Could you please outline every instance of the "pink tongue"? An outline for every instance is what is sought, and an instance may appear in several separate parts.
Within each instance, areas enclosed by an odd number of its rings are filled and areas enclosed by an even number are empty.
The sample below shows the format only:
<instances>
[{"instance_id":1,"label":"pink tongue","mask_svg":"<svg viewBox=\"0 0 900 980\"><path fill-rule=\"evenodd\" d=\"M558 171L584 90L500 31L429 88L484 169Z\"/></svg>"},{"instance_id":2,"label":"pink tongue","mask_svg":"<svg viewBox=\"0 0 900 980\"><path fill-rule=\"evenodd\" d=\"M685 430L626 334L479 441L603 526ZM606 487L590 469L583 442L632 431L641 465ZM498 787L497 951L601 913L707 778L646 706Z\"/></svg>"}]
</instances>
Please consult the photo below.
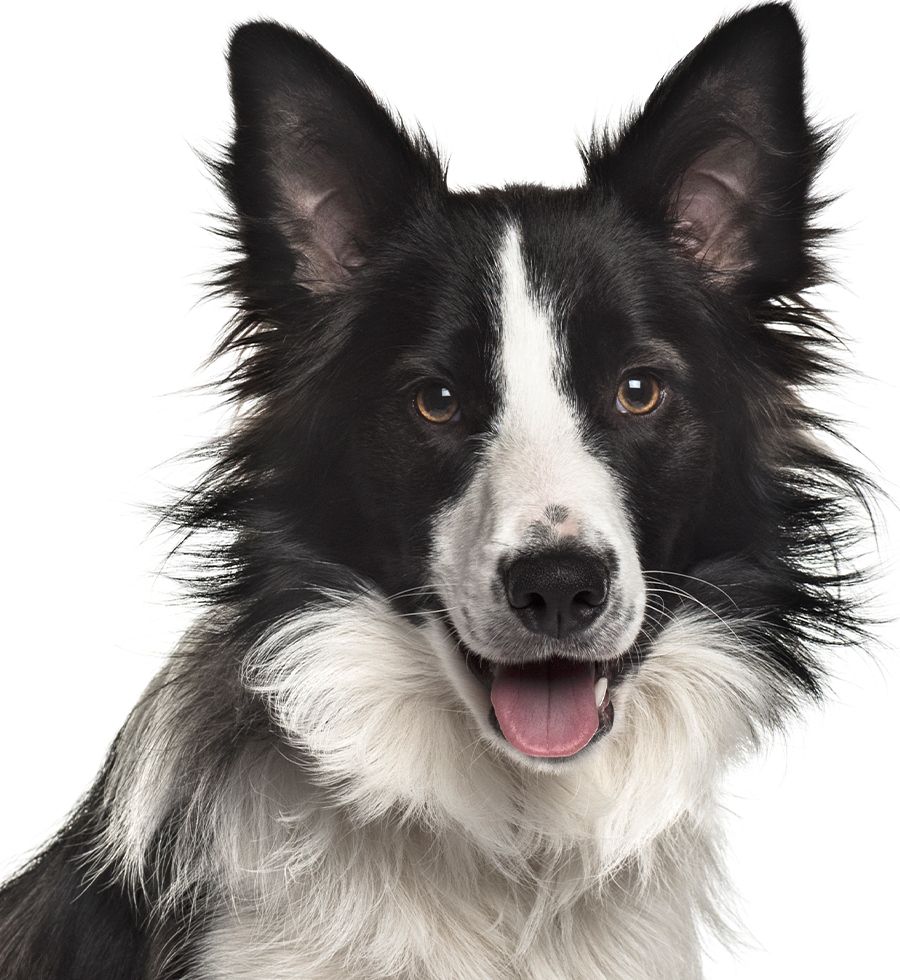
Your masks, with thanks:
<instances>
[{"instance_id":1,"label":"pink tongue","mask_svg":"<svg viewBox=\"0 0 900 980\"><path fill-rule=\"evenodd\" d=\"M595 699L594 664L554 658L550 661L518 667L498 665L491 689L491 700L499 725L507 741L527 755L542 757L565 757L575 754L589 742L599 728L599 714Z\"/></svg>"}]
</instances>

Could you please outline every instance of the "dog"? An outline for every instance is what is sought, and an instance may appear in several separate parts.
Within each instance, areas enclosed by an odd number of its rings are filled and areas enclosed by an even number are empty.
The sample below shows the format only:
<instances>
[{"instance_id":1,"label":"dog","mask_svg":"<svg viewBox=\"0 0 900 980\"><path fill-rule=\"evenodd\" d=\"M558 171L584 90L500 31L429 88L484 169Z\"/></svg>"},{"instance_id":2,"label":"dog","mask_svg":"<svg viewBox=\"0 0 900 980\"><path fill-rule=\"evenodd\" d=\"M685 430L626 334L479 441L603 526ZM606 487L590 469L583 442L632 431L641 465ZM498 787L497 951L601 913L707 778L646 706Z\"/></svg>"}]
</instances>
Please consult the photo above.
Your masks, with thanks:
<instances>
[{"instance_id":1,"label":"dog","mask_svg":"<svg viewBox=\"0 0 900 980\"><path fill-rule=\"evenodd\" d=\"M208 473L167 514L199 568L194 584L205 610L125 723L95 784L57 837L0 892L0 975L11 980L349 980L676 980L701 976L700 930L728 930L716 792L723 772L822 692L828 644L857 644L866 637L858 574L847 560L871 488L865 476L825 447L830 422L801 401L802 389L840 371L832 328L807 295L825 276L813 184L832 142L806 116L802 35L788 5L763 4L720 24L660 82L640 112L581 147L586 177L575 189L524 186L451 193L442 160L423 135L406 129L351 72L311 39L270 21L237 28L228 52L235 121L233 141L215 168L231 206L226 233L235 254L214 285L237 309L217 352L231 358L223 391L238 407L230 434L211 448Z\"/></svg>"}]
</instances>

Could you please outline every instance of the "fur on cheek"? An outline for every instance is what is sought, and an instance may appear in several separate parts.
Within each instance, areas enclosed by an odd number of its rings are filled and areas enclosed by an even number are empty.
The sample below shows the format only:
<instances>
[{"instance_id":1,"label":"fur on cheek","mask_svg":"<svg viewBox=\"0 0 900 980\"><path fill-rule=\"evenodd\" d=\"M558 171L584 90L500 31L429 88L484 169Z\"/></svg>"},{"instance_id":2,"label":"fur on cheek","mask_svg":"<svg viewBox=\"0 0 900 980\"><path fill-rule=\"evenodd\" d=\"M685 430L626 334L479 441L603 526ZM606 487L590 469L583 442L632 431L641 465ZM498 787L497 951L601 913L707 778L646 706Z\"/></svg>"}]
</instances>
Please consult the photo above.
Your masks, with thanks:
<instances>
[{"instance_id":1,"label":"fur on cheek","mask_svg":"<svg viewBox=\"0 0 900 980\"><path fill-rule=\"evenodd\" d=\"M725 768L750 749L755 748L767 731L776 726L790 706L781 694L773 668L740 633L741 623L730 625L707 614L692 612L677 615L657 638L637 672L624 680L613 695L616 720L598 755L599 779L615 801L607 816L606 832L636 850L684 814L706 811Z\"/></svg>"},{"instance_id":2,"label":"fur on cheek","mask_svg":"<svg viewBox=\"0 0 900 980\"><path fill-rule=\"evenodd\" d=\"M439 810L463 820L470 819L479 799L490 796L490 783L479 783L480 768L474 764L483 750L475 726L458 700L423 632L395 613L379 597L364 594L356 596L331 595L330 601L284 620L264 637L245 660L244 679L248 688L265 699L284 736L322 780L339 792L341 803L350 806L362 819L373 819L391 810L407 816L432 817Z\"/></svg>"}]
</instances>

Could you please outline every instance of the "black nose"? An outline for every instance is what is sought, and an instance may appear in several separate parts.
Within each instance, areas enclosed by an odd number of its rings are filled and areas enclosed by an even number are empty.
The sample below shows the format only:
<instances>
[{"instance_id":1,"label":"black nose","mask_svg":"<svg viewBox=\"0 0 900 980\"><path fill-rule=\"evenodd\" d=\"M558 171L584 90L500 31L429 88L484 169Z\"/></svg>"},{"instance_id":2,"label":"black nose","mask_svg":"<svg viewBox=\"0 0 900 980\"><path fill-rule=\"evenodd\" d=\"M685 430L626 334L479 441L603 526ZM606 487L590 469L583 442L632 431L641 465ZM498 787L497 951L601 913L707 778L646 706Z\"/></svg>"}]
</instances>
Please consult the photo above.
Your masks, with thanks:
<instances>
[{"instance_id":1,"label":"black nose","mask_svg":"<svg viewBox=\"0 0 900 980\"><path fill-rule=\"evenodd\" d=\"M606 602L609 585L609 573L606 564L596 555L579 551L526 556L516 559L507 569L505 579L508 602L527 628L531 631L561 638L585 628L597 618Z\"/></svg>"}]
</instances>

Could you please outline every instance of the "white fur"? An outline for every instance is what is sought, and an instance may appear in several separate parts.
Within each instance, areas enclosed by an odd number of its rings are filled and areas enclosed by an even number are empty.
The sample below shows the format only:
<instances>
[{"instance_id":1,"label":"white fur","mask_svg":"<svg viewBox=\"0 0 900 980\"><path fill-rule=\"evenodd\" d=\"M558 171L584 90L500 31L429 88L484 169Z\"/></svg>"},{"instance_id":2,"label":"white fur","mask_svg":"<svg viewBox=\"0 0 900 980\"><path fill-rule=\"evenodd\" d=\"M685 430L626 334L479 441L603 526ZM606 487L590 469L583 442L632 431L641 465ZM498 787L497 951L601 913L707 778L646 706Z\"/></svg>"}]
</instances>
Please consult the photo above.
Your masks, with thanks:
<instances>
[{"instance_id":1,"label":"white fur","mask_svg":"<svg viewBox=\"0 0 900 980\"><path fill-rule=\"evenodd\" d=\"M224 774L193 786L183 822L177 827L172 900L187 898L202 881L218 912L192 980L256 980L395 977L422 980L548 980L554 978L680 980L699 976L698 919L713 919L717 881L715 788L723 766L756 739L757 726L769 716L771 694L764 668L726 626L701 614L675 619L664 630L638 673L617 688L614 730L580 761L552 775L517 766L482 737L444 669L450 651L437 630L420 628L394 613L384 600L372 594L330 598L319 607L286 619L247 656L245 681L266 703L287 747L248 746ZM178 764L196 733L170 727L179 696L176 682L161 687L125 732L133 756L115 784L110 841L120 866L137 870L136 885L148 872L145 857L162 801L176 798L191 775Z\"/></svg>"}]
</instances>

